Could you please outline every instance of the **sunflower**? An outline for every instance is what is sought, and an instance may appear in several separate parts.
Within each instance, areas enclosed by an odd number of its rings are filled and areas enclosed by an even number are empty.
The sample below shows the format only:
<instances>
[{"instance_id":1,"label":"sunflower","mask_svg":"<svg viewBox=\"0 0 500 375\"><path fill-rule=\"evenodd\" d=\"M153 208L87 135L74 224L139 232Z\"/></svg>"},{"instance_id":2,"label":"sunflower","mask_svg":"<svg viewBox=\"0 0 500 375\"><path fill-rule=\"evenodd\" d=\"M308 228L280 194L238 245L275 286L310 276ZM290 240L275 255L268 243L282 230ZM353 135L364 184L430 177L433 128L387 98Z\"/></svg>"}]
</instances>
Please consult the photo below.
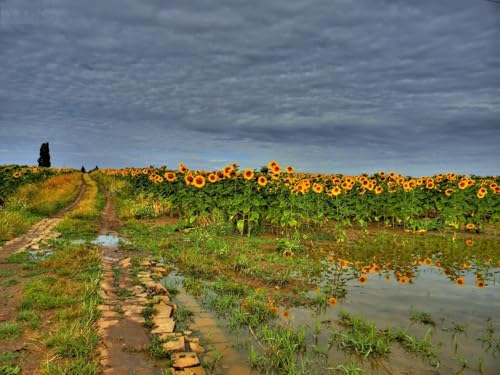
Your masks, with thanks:
<instances>
[{"instance_id":1,"label":"sunflower","mask_svg":"<svg viewBox=\"0 0 500 375\"><path fill-rule=\"evenodd\" d=\"M367 276L363 274L359 276L358 279L361 284L366 284L367 280Z\"/></svg>"},{"instance_id":2,"label":"sunflower","mask_svg":"<svg viewBox=\"0 0 500 375\"><path fill-rule=\"evenodd\" d=\"M280 174L281 172L281 166L279 164L275 164L272 168L270 168L273 174Z\"/></svg>"},{"instance_id":3,"label":"sunflower","mask_svg":"<svg viewBox=\"0 0 500 375\"><path fill-rule=\"evenodd\" d=\"M243 175L244 179L249 180L253 179L254 175L254 171L250 169L245 169L243 173Z\"/></svg>"},{"instance_id":4,"label":"sunflower","mask_svg":"<svg viewBox=\"0 0 500 375\"><path fill-rule=\"evenodd\" d=\"M186 173L188 170L186 166L182 163L179 163L178 168L180 173Z\"/></svg>"},{"instance_id":5,"label":"sunflower","mask_svg":"<svg viewBox=\"0 0 500 375\"><path fill-rule=\"evenodd\" d=\"M171 172L166 172L164 175L167 181L170 182L174 182L177 178L175 173Z\"/></svg>"},{"instance_id":6,"label":"sunflower","mask_svg":"<svg viewBox=\"0 0 500 375\"><path fill-rule=\"evenodd\" d=\"M484 198L484 197L487 193L487 189L483 187L479 189L477 193L477 197L480 199Z\"/></svg>"},{"instance_id":7,"label":"sunflower","mask_svg":"<svg viewBox=\"0 0 500 375\"><path fill-rule=\"evenodd\" d=\"M332 306L336 305L338 302L337 298L335 297L331 297L328 299L328 303Z\"/></svg>"},{"instance_id":8,"label":"sunflower","mask_svg":"<svg viewBox=\"0 0 500 375\"><path fill-rule=\"evenodd\" d=\"M294 168L291 166L286 166L286 173L290 174L294 173Z\"/></svg>"},{"instance_id":9,"label":"sunflower","mask_svg":"<svg viewBox=\"0 0 500 375\"><path fill-rule=\"evenodd\" d=\"M223 176L229 179L234 171L234 167L231 165L227 165L229 166L225 166L223 170Z\"/></svg>"},{"instance_id":10,"label":"sunflower","mask_svg":"<svg viewBox=\"0 0 500 375\"><path fill-rule=\"evenodd\" d=\"M470 231L475 229L476 228L475 224L471 223L467 223L469 224L466 224L465 229Z\"/></svg>"},{"instance_id":11,"label":"sunflower","mask_svg":"<svg viewBox=\"0 0 500 375\"><path fill-rule=\"evenodd\" d=\"M462 179L459 183L458 186L460 190L464 190L467 186L468 185L467 180Z\"/></svg>"},{"instance_id":12,"label":"sunflower","mask_svg":"<svg viewBox=\"0 0 500 375\"><path fill-rule=\"evenodd\" d=\"M267 178L264 176L259 176L257 180L258 185L263 187L266 186L267 182Z\"/></svg>"},{"instance_id":13,"label":"sunflower","mask_svg":"<svg viewBox=\"0 0 500 375\"><path fill-rule=\"evenodd\" d=\"M336 186L337 187L332 188L331 191L331 195L336 197L337 196L341 194L342 192L341 188L340 188Z\"/></svg>"},{"instance_id":14,"label":"sunflower","mask_svg":"<svg viewBox=\"0 0 500 375\"><path fill-rule=\"evenodd\" d=\"M219 178L217 174L215 173L210 173L208 176L208 180L210 183L214 183L218 181Z\"/></svg>"},{"instance_id":15,"label":"sunflower","mask_svg":"<svg viewBox=\"0 0 500 375\"><path fill-rule=\"evenodd\" d=\"M278 162L273 160L268 163L268 167L271 171L275 166L279 166Z\"/></svg>"},{"instance_id":16,"label":"sunflower","mask_svg":"<svg viewBox=\"0 0 500 375\"><path fill-rule=\"evenodd\" d=\"M190 174L186 174L184 178L185 184L187 185L191 185L193 183L194 177Z\"/></svg>"},{"instance_id":17,"label":"sunflower","mask_svg":"<svg viewBox=\"0 0 500 375\"><path fill-rule=\"evenodd\" d=\"M435 186L434 181L430 180L429 179L426 183L426 188L429 189L434 189Z\"/></svg>"},{"instance_id":18,"label":"sunflower","mask_svg":"<svg viewBox=\"0 0 500 375\"><path fill-rule=\"evenodd\" d=\"M271 306L270 309L273 313L274 315L278 315L278 308L275 306Z\"/></svg>"},{"instance_id":19,"label":"sunflower","mask_svg":"<svg viewBox=\"0 0 500 375\"><path fill-rule=\"evenodd\" d=\"M467 239L465 242L466 245L470 247L473 246L473 240L471 239Z\"/></svg>"},{"instance_id":20,"label":"sunflower","mask_svg":"<svg viewBox=\"0 0 500 375\"><path fill-rule=\"evenodd\" d=\"M289 316L289 311L285 309L282 314L283 318L288 318Z\"/></svg>"},{"instance_id":21,"label":"sunflower","mask_svg":"<svg viewBox=\"0 0 500 375\"><path fill-rule=\"evenodd\" d=\"M198 188L203 188L201 187L205 186L206 180L205 182L205 177L201 175L199 175L195 177L194 178L192 183L193 185L194 186Z\"/></svg>"},{"instance_id":22,"label":"sunflower","mask_svg":"<svg viewBox=\"0 0 500 375\"><path fill-rule=\"evenodd\" d=\"M453 194L453 189L449 188L445 190L445 194L448 198L449 197Z\"/></svg>"},{"instance_id":23,"label":"sunflower","mask_svg":"<svg viewBox=\"0 0 500 375\"><path fill-rule=\"evenodd\" d=\"M476 281L476 286L480 288L484 288L485 287L485 283L484 280L480 279Z\"/></svg>"},{"instance_id":24,"label":"sunflower","mask_svg":"<svg viewBox=\"0 0 500 375\"><path fill-rule=\"evenodd\" d=\"M383 192L383 188L380 186L376 186L374 192L375 190L375 194L378 195L382 193Z\"/></svg>"},{"instance_id":25,"label":"sunflower","mask_svg":"<svg viewBox=\"0 0 500 375\"><path fill-rule=\"evenodd\" d=\"M13 173L12 177L16 179L20 178L22 174L21 173L20 171L15 171L17 172Z\"/></svg>"},{"instance_id":26,"label":"sunflower","mask_svg":"<svg viewBox=\"0 0 500 375\"><path fill-rule=\"evenodd\" d=\"M465 281L463 277L459 277L454 280L457 285L464 285L465 283Z\"/></svg>"},{"instance_id":27,"label":"sunflower","mask_svg":"<svg viewBox=\"0 0 500 375\"><path fill-rule=\"evenodd\" d=\"M315 183L313 185L313 191L318 194L323 192L323 186L321 184Z\"/></svg>"}]
</instances>

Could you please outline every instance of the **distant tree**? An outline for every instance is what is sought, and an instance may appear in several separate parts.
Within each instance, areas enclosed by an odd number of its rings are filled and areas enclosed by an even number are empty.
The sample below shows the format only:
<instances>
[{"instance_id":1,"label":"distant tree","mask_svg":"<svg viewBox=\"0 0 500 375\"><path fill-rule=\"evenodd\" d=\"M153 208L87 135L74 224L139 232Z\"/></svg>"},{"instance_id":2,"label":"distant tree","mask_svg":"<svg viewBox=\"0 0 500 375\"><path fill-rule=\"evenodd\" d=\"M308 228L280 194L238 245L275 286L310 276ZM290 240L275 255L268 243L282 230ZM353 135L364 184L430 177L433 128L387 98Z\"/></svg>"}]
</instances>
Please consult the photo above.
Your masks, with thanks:
<instances>
[{"instance_id":1,"label":"distant tree","mask_svg":"<svg viewBox=\"0 0 500 375\"><path fill-rule=\"evenodd\" d=\"M49 143L48 142L46 143L42 143L40 150L40 156L38 159L38 165L41 167L49 167L51 166L50 157L49 147Z\"/></svg>"},{"instance_id":2,"label":"distant tree","mask_svg":"<svg viewBox=\"0 0 500 375\"><path fill-rule=\"evenodd\" d=\"M83 165L81 168L81 172L84 173L86 173L85 167Z\"/></svg>"},{"instance_id":3,"label":"distant tree","mask_svg":"<svg viewBox=\"0 0 500 375\"><path fill-rule=\"evenodd\" d=\"M266 166L262 166L260 170L262 174L263 172L264 174L269 172L269 168Z\"/></svg>"}]
</instances>

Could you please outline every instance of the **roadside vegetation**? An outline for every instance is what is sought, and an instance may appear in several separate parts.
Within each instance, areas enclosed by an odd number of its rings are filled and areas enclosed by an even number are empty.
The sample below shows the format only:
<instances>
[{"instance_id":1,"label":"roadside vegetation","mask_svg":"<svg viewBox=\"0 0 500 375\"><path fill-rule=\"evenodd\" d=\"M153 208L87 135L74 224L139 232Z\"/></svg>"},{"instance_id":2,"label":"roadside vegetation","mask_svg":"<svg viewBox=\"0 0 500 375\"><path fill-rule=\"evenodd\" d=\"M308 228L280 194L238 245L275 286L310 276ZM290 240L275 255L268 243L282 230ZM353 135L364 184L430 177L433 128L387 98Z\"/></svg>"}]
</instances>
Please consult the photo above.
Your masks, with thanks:
<instances>
[{"instance_id":1,"label":"roadside vegetation","mask_svg":"<svg viewBox=\"0 0 500 375\"><path fill-rule=\"evenodd\" d=\"M28 182L32 179L28 179L9 195L4 197L4 202L0 209L0 244L24 233L36 222L42 218L50 216L66 206L76 199L82 183L82 178L80 173L65 173L61 174L48 174L48 177L34 180L37 182ZM24 178L20 175L19 179Z\"/></svg>"}]
</instances>

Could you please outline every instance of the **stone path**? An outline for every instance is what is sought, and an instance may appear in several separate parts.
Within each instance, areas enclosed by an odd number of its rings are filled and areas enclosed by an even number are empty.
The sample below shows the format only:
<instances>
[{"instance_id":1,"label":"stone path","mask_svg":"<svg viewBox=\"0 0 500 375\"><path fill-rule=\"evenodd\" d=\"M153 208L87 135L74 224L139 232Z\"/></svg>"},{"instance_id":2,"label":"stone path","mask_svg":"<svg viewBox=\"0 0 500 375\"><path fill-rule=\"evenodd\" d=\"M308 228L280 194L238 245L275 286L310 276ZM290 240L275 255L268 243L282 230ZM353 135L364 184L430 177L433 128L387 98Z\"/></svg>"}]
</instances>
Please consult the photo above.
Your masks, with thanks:
<instances>
[{"instance_id":1,"label":"stone path","mask_svg":"<svg viewBox=\"0 0 500 375\"><path fill-rule=\"evenodd\" d=\"M173 315L177 307L171 300L165 287L156 280L168 274L164 266L150 259L143 259L141 264L135 266L136 274L132 273L132 261L127 252L119 247L101 246L104 276L101 285L101 295L103 303L99 308L102 314L97 326L102 339L99 350L99 358L104 374L169 374L200 375L206 374L196 353L203 351L198 339L189 337L183 333L175 332L175 323ZM118 235L115 231L120 225L114 214L113 198L108 197L102 218L101 234ZM172 367L167 370L165 365L167 361L153 360L149 354L152 343L149 335L157 335L161 342L162 349L170 353ZM149 322L151 330L147 329L143 311L149 308L153 313Z\"/></svg>"}]
</instances>

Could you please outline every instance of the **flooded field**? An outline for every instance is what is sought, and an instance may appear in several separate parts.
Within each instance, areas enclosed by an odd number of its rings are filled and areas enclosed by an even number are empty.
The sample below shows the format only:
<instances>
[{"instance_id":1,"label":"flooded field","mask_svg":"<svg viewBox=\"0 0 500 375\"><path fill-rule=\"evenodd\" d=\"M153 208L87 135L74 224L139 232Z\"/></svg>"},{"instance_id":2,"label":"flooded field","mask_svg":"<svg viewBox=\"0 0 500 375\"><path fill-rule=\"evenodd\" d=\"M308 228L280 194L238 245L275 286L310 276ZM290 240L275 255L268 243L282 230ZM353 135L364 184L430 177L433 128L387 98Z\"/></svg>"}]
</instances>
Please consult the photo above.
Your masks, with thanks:
<instances>
[{"instance_id":1,"label":"flooded field","mask_svg":"<svg viewBox=\"0 0 500 375\"><path fill-rule=\"evenodd\" d=\"M245 358L243 365L251 365L253 373L292 373L453 374L500 374L500 326L499 243L496 238L466 237L379 232L362 236L357 240L340 244L320 241L299 253L279 255L289 263L285 268L289 279L265 283L255 277L259 258L268 261L277 252L267 241L261 254L249 262L247 270L254 268L253 276L225 272L225 259L220 259L219 275L216 279L203 281L175 275L163 281L172 288L179 287L178 301L182 305L195 306L195 318L203 310L202 317L217 316L217 330L223 328L225 347L214 347L221 357L219 370L214 373L229 374L236 359ZM252 328L252 316L239 317L248 301L261 298L274 312L274 318L261 320L262 325L272 327L268 335L254 332L263 327ZM199 306L182 287L182 282L198 297ZM214 330L213 323L201 324L200 332ZM247 315L253 314L259 320L260 309L252 307ZM193 329L200 328L199 317ZM210 264L210 255L206 255L205 262ZM303 285L297 285L296 280L303 280ZM192 242L184 237L181 242ZM281 268L276 274L284 274Z\"/></svg>"}]
</instances>

